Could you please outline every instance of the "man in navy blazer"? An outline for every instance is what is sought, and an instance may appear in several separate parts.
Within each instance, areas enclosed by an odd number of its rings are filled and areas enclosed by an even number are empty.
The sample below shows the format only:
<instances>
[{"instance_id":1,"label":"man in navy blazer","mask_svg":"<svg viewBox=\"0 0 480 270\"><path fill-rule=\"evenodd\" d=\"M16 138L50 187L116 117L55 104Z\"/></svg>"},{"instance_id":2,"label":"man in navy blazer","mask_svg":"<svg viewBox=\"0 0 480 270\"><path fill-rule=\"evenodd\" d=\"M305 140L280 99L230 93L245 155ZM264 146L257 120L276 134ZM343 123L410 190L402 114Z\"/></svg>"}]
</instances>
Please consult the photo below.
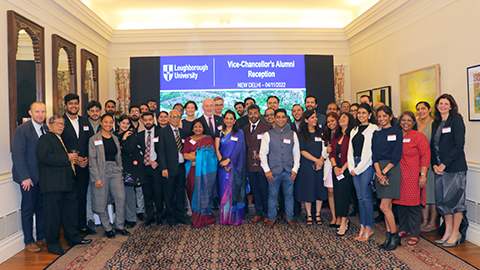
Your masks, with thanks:
<instances>
[{"instance_id":1,"label":"man in navy blazer","mask_svg":"<svg viewBox=\"0 0 480 270\"><path fill-rule=\"evenodd\" d=\"M184 140L188 137L188 133L179 127L180 119L180 113L175 110L171 110L169 116L169 125L166 127L160 130L160 142L159 165L162 175L162 183L164 192L165 204L165 218L170 226L173 226L179 223L187 224L184 213L185 207L185 178L186 178L183 154L183 148ZM177 144L177 137L178 136L179 141Z\"/></svg>"},{"instance_id":2,"label":"man in navy blazer","mask_svg":"<svg viewBox=\"0 0 480 270\"><path fill-rule=\"evenodd\" d=\"M200 118L200 119L205 125L207 127L206 134L211 136L215 138L219 136L219 132L221 131L223 122L223 118L214 114L214 103L213 99L209 98L208 98L203 101L202 106L204 113Z\"/></svg>"},{"instance_id":3,"label":"man in navy blazer","mask_svg":"<svg viewBox=\"0 0 480 270\"><path fill-rule=\"evenodd\" d=\"M32 252L41 252L39 245L45 245L43 206L38 183L39 179L38 162L36 153L39 137L44 134L48 129L44 122L46 115L46 107L44 103L40 102L35 102L31 104L29 112L31 119L17 127L14 134L12 145L12 159L13 165L12 172L14 181L21 185L21 192L22 196L21 205L21 216L24 241L27 251ZM33 236L33 217L35 214L37 243Z\"/></svg>"},{"instance_id":4,"label":"man in navy blazer","mask_svg":"<svg viewBox=\"0 0 480 270\"><path fill-rule=\"evenodd\" d=\"M77 193L78 191L78 226L82 234L95 234L96 232L87 226L87 214L86 210L87 200L87 194L88 186L90 181L89 177L88 158L88 145L90 137L93 136L93 129L88 119L78 115L79 107L79 96L75 94L67 94L64 99L66 110L65 114L63 116L65 124L64 130L61 136L69 154L75 149L78 156L75 162Z\"/></svg>"},{"instance_id":5,"label":"man in navy blazer","mask_svg":"<svg viewBox=\"0 0 480 270\"><path fill-rule=\"evenodd\" d=\"M161 129L159 127L155 126L153 113L149 112L145 112L142 116L144 123L145 129L138 134L137 139L138 144L141 148L141 152L144 157L142 161L144 168L144 176L141 182L145 201L145 210L147 217L147 219L144 224L146 226L153 224L156 219L157 224L161 224L164 218L164 201L163 188L161 180L161 175L159 167L159 155L161 155L160 143L159 138ZM147 141L150 141L150 150L147 151Z\"/></svg>"}]
</instances>

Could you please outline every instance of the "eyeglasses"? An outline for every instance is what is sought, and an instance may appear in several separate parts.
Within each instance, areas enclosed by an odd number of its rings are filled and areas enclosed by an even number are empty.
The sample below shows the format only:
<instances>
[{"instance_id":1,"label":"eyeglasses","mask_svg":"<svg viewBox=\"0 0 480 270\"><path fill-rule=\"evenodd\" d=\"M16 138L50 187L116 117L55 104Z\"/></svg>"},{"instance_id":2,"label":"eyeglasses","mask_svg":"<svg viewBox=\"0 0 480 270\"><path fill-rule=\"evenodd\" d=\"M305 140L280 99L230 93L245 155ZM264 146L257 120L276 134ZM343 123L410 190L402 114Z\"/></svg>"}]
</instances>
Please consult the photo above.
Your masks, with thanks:
<instances>
[{"instance_id":1,"label":"eyeglasses","mask_svg":"<svg viewBox=\"0 0 480 270\"><path fill-rule=\"evenodd\" d=\"M271 117L274 116L274 113L270 114L266 114L263 116L267 117Z\"/></svg>"},{"instance_id":2,"label":"eyeglasses","mask_svg":"<svg viewBox=\"0 0 480 270\"><path fill-rule=\"evenodd\" d=\"M170 118L177 119L182 118L179 116L170 116Z\"/></svg>"},{"instance_id":3,"label":"eyeglasses","mask_svg":"<svg viewBox=\"0 0 480 270\"><path fill-rule=\"evenodd\" d=\"M65 125L64 122L53 122L53 124L61 126L64 126Z\"/></svg>"},{"instance_id":4,"label":"eyeglasses","mask_svg":"<svg viewBox=\"0 0 480 270\"><path fill-rule=\"evenodd\" d=\"M411 123L414 121L412 119L408 118L405 118L401 119L401 122L407 122Z\"/></svg>"}]
</instances>

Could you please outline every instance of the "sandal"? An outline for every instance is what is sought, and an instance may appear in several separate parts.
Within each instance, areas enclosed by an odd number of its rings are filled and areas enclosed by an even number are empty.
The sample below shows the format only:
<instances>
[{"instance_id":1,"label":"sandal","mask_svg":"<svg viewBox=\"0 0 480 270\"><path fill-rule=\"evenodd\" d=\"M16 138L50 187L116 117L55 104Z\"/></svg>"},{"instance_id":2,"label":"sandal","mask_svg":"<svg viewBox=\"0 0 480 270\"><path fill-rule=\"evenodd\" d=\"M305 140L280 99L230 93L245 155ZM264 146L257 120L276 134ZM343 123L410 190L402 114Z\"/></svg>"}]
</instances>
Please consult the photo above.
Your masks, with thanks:
<instances>
[{"instance_id":1,"label":"sandal","mask_svg":"<svg viewBox=\"0 0 480 270\"><path fill-rule=\"evenodd\" d=\"M431 232L436 230L438 228L434 227L433 227L427 224L428 225L423 226L420 231L423 232Z\"/></svg>"},{"instance_id":2,"label":"sandal","mask_svg":"<svg viewBox=\"0 0 480 270\"><path fill-rule=\"evenodd\" d=\"M398 234L399 237L402 238L408 237L410 234L409 232L403 231L399 231Z\"/></svg>"},{"instance_id":3,"label":"sandal","mask_svg":"<svg viewBox=\"0 0 480 270\"><path fill-rule=\"evenodd\" d=\"M308 225L313 225L313 219L311 215L309 216L307 216L306 223Z\"/></svg>"},{"instance_id":4,"label":"sandal","mask_svg":"<svg viewBox=\"0 0 480 270\"><path fill-rule=\"evenodd\" d=\"M419 241L419 237L410 237L410 238L407 243L410 245L416 245Z\"/></svg>"},{"instance_id":5,"label":"sandal","mask_svg":"<svg viewBox=\"0 0 480 270\"><path fill-rule=\"evenodd\" d=\"M315 217L317 226L318 225L322 225L323 224L321 220L321 216L319 215L316 215Z\"/></svg>"}]
</instances>

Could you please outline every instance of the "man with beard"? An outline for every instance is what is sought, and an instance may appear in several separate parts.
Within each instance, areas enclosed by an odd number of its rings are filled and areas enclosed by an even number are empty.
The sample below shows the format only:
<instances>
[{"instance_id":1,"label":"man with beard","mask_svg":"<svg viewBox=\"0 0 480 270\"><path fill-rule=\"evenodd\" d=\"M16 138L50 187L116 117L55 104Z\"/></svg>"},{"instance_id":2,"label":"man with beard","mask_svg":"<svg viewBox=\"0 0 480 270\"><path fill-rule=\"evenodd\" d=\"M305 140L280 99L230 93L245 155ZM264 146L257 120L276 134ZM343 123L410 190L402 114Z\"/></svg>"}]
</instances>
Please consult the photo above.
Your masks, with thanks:
<instances>
[{"instance_id":1,"label":"man with beard","mask_svg":"<svg viewBox=\"0 0 480 270\"><path fill-rule=\"evenodd\" d=\"M88 119L93 130L93 134L95 134L102 129L101 125L100 124L100 120L102 107L101 104L97 101L93 100L88 103L87 109ZM96 228L95 227L94 214L92 210L92 193L91 189L87 189L87 207L86 211L87 217L87 225L90 229L95 230Z\"/></svg>"},{"instance_id":2,"label":"man with beard","mask_svg":"<svg viewBox=\"0 0 480 270\"><path fill-rule=\"evenodd\" d=\"M148 111L152 113L154 117L154 123L156 124L158 123L158 119L159 113L157 110L157 101L153 99L151 99L147 101Z\"/></svg>"},{"instance_id":3,"label":"man with beard","mask_svg":"<svg viewBox=\"0 0 480 270\"><path fill-rule=\"evenodd\" d=\"M245 110L244 103L241 101L239 101L235 103L234 107L239 117L238 116L237 124L239 129L243 129L249 122L247 115L245 114Z\"/></svg>"},{"instance_id":4,"label":"man with beard","mask_svg":"<svg viewBox=\"0 0 480 270\"><path fill-rule=\"evenodd\" d=\"M317 98L313 95L307 95L307 97L305 99L305 109L308 110L312 110L316 111L316 114L318 121L319 126L321 129L324 125L326 120L326 116L323 114L318 113L316 110L318 105L317 102Z\"/></svg>"},{"instance_id":5,"label":"man with beard","mask_svg":"<svg viewBox=\"0 0 480 270\"><path fill-rule=\"evenodd\" d=\"M274 117L275 110L271 108L269 108L265 110L264 114L264 118L265 122L273 127L275 126Z\"/></svg>"},{"instance_id":6,"label":"man with beard","mask_svg":"<svg viewBox=\"0 0 480 270\"><path fill-rule=\"evenodd\" d=\"M294 119L294 121L295 122L291 123L291 129L295 131L297 133L300 125L301 118L303 114L304 110L303 107L298 104L295 104L292 108L292 115Z\"/></svg>"},{"instance_id":7,"label":"man with beard","mask_svg":"<svg viewBox=\"0 0 480 270\"><path fill-rule=\"evenodd\" d=\"M243 128L247 150L246 163L248 177L252 192L253 199L255 203L255 217L249 222L254 223L261 221L263 217L264 225L268 220L268 183L264 173L260 164L259 154L261 141L264 133L272 128L272 126L264 122L260 121L260 108L254 104L247 108L248 114L249 124Z\"/></svg>"},{"instance_id":8,"label":"man with beard","mask_svg":"<svg viewBox=\"0 0 480 270\"><path fill-rule=\"evenodd\" d=\"M118 129L118 120L119 119L115 118L116 106L116 102L113 100L108 100L105 104L105 113L112 116L112 117L114 121L113 131L119 130Z\"/></svg>"},{"instance_id":9,"label":"man with beard","mask_svg":"<svg viewBox=\"0 0 480 270\"><path fill-rule=\"evenodd\" d=\"M71 93L66 95L64 99L66 110L65 114L63 115L65 126L61 136L68 153L77 153L78 155L75 161L76 182L76 188L78 195L78 226L82 234L95 234L95 231L87 227L86 205L87 203L87 193L89 182L88 153L88 143L91 136L93 136L93 130L87 118L78 115L79 105L79 96Z\"/></svg>"},{"instance_id":10,"label":"man with beard","mask_svg":"<svg viewBox=\"0 0 480 270\"><path fill-rule=\"evenodd\" d=\"M144 130L145 130L145 128L143 124L140 120L140 117L141 115L139 106L133 105L132 104L129 108L129 116L132 123L132 126L136 134L137 133L138 133Z\"/></svg>"},{"instance_id":11,"label":"man with beard","mask_svg":"<svg viewBox=\"0 0 480 270\"><path fill-rule=\"evenodd\" d=\"M159 161L158 156L161 152L159 140L160 128L156 126L154 122L153 113L149 112L145 112L142 116L144 122L145 130L139 133L137 137L138 143L144 156L143 165L144 163L144 176L142 183L141 182L145 200L145 208L147 219L144 224L146 227L152 224L156 221L158 225L162 223L164 208L164 200L163 189L161 179L161 173L159 168ZM156 208L157 212L154 211L154 203Z\"/></svg>"},{"instance_id":12,"label":"man with beard","mask_svg":"<svg viewBox=\"0 0 480 270\"><path fill-rule=\"evenodd\" d=\"M100 129L101 131L100 121L102 105L97 101L93 100L88 103L87 108L88 119L93 129L93 133L96 134Z\"/></svg>"},{"instance_id":13,"label":"man with beard","mask_svg":"<svg viewBox=\"0 0 480 270\"><path fill-rule=\"evenodd\" d=\"M290 129L290 125L287 125L287 115L285 109L277 109L275 112L275 127L264 134L261 142L260 153L261 166L268 181L268 213L269 219L266 227L273 228L275 223L277 212L277 200L280 186L283 186L283 190L285 197L286 220L289 227L294 229L296 225L293 218L294 211L293 186L300 164L300 153L298 137L296 133Z\"/></svg>"},{"instance_id":14,"label":"man with beard","mask_svg":"<svg viewBox=\"0 0 480 270\"><path fill-rule=\"evenodd\" d=\"M78 205L76 188L78 187L78 178L75 182L75 174L80 167L72 164L81 160L78 153L68 153L63 140L60 136L63 135L66 121L63 117L56 115L49 119L49 132L41 136L38 142L36 153L38 160L40 189L43 199L45 223L46 245L49 252L56 255L63 255L65 252L60 241L60 225L62 225L66 242L71 247L77 244L88 244L93 241L90 239L85 239L79 234L77 220ZM71 112L73 106L71 102L67 109ZM85 212L85 205L83 205L83 212ZM69 112L67 117L72 116ZM78 99L76 108L78 108Z\"/></svg>"},{"instance_id":15,"label":"man with beard","mask_svg":"<svg viewBox=\"0 0 480 270\"><path fill-rule=\"evenodd\" d=\"M46 115L46 108L44 103L40 102L35 102L31 104L29 112L31 119L17 127L14 134L12 144L12 160L13 166L12 170L13 180L19 184L22 197L21 200L21 219L24 238L25 249L30 252L41 252L39 245L45 245L44 218L44 214L42 198L40 194L38 163L36 153L39 137L46 133L48 129L44 123ZM34 215L36 226L36 242L33 236L33 219Z\"/></svg>"}]
</instances>

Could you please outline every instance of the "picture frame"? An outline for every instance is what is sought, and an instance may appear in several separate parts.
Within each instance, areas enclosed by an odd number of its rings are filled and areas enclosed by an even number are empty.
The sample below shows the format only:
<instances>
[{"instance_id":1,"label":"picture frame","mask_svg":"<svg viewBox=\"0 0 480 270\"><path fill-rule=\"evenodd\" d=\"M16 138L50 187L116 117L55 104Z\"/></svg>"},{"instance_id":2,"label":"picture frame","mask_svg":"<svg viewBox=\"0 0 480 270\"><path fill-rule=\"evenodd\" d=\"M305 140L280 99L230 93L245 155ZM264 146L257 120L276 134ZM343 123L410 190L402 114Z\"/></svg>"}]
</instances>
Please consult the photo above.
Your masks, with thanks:
<instances>
[{"instance_id":1,"label":"picture frame","mask_svg":"<svg viewBox=\"0 0 480 270\"><path fill-rule=\"evenodd\" d=\"M401 112L409 111L416 112L416 104L421 101L425 101L429 103L433 109L436 99L440 93L440 65L438 64L432 65L412 71L404 73L400 75L400 96Z\"/></svg>"},{"instance_id":2,"label":"picture frame","mask_svg":"<svg viewBox=\"0 0 480 270\"><path fill-rule=\"evenodd\" d=\"M375 88L371 90L371 95L373 103L374 104L381 102L390 107L391 109L391 86L385 86L383 87Z\"/></svg>"},{"instance_id":3,"label":"picture frame","mask_svg":"<svg viewBox=\"0 0 480 270\"><path fill-rule=\"evenodd\" d=\"M362 90L364 91L360 91L356 93L356 101L359 105L361 102L360 103L361 96L366 95L367 95L371 97L372 97L372 90Z\"/></svg>"},{"instance_id":4,"label":"picture frame","mask_svg":"<svg viewBox=\"0 0 480 270\"><path fill-rule=\"evenodd\" d=\"M469 121L480 121L480 65L473 66L467 67L467 75L468 103Z\"/></svg>"}]
</instances>

